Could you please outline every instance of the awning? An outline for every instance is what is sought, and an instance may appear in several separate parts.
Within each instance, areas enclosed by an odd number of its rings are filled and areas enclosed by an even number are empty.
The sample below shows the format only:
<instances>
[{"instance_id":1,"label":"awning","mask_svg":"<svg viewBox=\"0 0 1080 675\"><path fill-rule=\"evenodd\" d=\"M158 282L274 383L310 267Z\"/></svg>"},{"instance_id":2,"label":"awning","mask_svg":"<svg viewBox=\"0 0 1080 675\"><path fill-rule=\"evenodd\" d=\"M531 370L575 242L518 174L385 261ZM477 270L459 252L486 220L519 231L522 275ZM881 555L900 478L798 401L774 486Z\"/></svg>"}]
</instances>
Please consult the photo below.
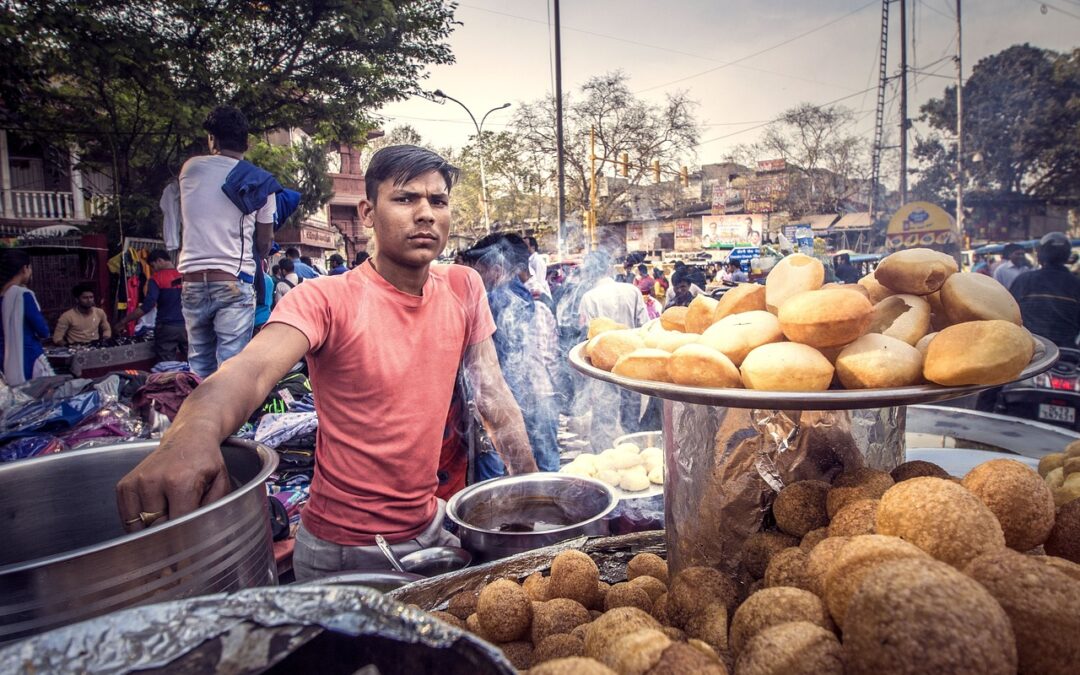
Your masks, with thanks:
<instances>
[{"instance_id":1,"label":"awning","mask_svg":"<svg viewBox=\"0 0 1080 675\"><path fill-rule=\"evenodd\" d=\"M837 214L818 214L806 216L800 219L800 223L808 223L812 230L816 232L822 232L827 231L838 218Z\"/></svg>"},{"instance_id":2,"label":"awning","mask_svg":"<svg viewBox=\"0 0 1080 675\"><path fill-rule=\"evenodd\" d=\"M832 227L833 230L868 230L872 228L872 221L869 213L853 213L842 216Z\"/></svg>"}]
</instances>

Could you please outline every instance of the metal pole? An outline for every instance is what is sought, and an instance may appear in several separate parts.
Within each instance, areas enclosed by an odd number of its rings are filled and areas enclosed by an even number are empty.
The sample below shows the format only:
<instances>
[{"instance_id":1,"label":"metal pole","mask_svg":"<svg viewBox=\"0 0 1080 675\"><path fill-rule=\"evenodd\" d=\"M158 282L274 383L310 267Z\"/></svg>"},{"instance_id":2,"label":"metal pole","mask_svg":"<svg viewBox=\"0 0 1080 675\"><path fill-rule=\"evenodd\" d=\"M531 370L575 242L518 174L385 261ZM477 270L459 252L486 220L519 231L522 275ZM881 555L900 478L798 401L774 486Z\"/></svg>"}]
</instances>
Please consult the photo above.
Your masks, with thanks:
<instances>
[{"instance_id":1,"label":"metal pole","mask_svg":"<svg viewBox=\"0 0 1080 675\"><path fill-rule=\"evenodd\" d=\"M565 151L564 142L562 83L561 54L561 37L560 4L559 0L553 0L554 26L555 74L556 139L557 149L558 222L559 242L560 253L565 253L566 237L565 187L564 157Z\"/></svg>"},{"instance_id":2,"label":"metal pole","mask_svg":"<svg viewBox=\"0 0 1080 675\"><path fill-rule=\"evenodd\" d=\"M900 59L901 63L900 70L900 137L899 141L900 153L900 168L899 185L900 207L907 203L907 127L908 123L907 80L907 47L906 8L907 0L899 0L900 8L900 38L901 46Z\"/></svg>"},{"instance_id":3,"label":"metal pole","mask_svg":"<svg viewBox=\"0 0 1080 675\"><path fill-rule=\"evenodd\" d=\"M962 36L961 7L961 0L956 0L957 42L957 54L956 58L957 72L956 98L957 110L957 186L956 223L961 239L961 246L966 248L968 246L966 229L965 229L963 205L965 176L964 171L963 103Z\"/></svg>"}]
</instances>

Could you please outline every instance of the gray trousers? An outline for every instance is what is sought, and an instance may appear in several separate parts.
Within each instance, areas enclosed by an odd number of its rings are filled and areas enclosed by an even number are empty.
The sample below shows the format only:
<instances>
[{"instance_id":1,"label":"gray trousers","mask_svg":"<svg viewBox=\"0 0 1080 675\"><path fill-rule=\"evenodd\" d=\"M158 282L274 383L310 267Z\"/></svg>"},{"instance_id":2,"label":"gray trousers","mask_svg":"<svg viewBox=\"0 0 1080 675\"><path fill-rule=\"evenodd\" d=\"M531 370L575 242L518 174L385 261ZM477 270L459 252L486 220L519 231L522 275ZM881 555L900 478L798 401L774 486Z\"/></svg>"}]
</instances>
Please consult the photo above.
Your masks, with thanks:
<instances>
[{"instance_id":1,"label":"gray trousers","mask_svg":"<svg viewBox=\"0 0 1080 675\"><path fill-rule=\"evenodd\" d=\"M296 533L293 557L293 571L297 582L309 581L341 572L362 571L385 571L394 569L377 546L343 546L317 538L306 529L302 521ZM419 550L439 546L458 546L460 540L442 527L445 514L446 503L440 498L435 516L424 531L411 540L390 545L397 558Z\"/></svg>"}]
</instances>

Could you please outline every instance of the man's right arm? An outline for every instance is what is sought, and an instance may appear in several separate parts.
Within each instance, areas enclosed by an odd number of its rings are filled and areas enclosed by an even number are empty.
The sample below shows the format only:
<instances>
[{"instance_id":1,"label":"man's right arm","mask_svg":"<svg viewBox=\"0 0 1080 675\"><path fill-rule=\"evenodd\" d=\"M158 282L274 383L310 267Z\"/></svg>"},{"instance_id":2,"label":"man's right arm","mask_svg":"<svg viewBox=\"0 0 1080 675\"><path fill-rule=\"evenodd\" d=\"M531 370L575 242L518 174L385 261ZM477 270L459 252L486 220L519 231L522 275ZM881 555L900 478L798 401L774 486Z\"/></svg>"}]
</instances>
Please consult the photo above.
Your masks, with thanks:
<instances>
[{"instance_id":1,"label":"man's right arm","mask_svg":"<svg viewBox=\"0 0 1080 675\"><path fill-rule=\"evenodd\" d=\"M66 311L65 313L60 316L52 336L52 340L55 345L62 346L66 344L66 336L70 327L70 320Z\"/></svg>"},{"instance_id":2,"label":"man's right arm","mask_svg":"<svg viewBox=\"0 0 1080 675\"><path fill-rule=\"evenodd\" d=\"M186 399L158 448L117 484L118 507L124 523L138 518L140 512L166 512L170 519L178 518L227 494L231 486L220 450L220 443L239 428L277 383L309 350L308 340L301 331L286 324L270 323L236 356L227 361ZM130 532L142 529L142 523L126 524Z\"/></svg>"}]
</instances>

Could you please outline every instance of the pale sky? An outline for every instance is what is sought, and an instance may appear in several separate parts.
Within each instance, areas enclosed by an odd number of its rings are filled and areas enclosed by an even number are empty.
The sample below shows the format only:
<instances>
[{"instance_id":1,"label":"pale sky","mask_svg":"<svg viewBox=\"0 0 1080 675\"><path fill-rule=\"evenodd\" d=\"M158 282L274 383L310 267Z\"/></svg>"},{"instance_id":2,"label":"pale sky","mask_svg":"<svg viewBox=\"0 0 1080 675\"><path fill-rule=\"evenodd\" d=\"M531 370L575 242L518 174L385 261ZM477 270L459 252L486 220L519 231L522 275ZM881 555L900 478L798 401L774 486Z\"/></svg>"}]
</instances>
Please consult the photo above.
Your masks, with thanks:
<instances>
[{"instance_id":1,"label":"pale sky","mask_svg":"<svg viewBox=\"0 0 1080 675\"><path fill-rule=\"evenodd\" d=\"M561 4L564 91L575 92L587 78L620 68L629 75L630 89L649 101L662 102L665 94L685 90L698 104L698 120L704 125L696 158L686 158L694 166L721 160L733 146L754 141L765 123L799 102L823 104L838 100L857 113L857 132L869 139L873 134L881 13L881 0L563 0ZM468 105L478 120L486 111L508 101L515 106L547 96L554 88L548 0L462 0L455 16L461 24L449 39L457 63L434 68L424 86L428 91L438 88ZM1080 46L1080 0L965 0L962 10L965 76L979 59L1019 42L1062 51ZM929 74L909 74L909 116L917 117L919 105L955 82L956 0L908 0L909 66ZM384 107L384 130L408 123L433 145L461 147L475 131L465 112L451 101L440 105L418 97ZM899 70L899 5L891 4L890 75ZM505 129L514 108L493 112L483 127L488 131ZM888 122L895 140L899 120L894 87L891 91Z\"/></svg>"}]
</instances>

